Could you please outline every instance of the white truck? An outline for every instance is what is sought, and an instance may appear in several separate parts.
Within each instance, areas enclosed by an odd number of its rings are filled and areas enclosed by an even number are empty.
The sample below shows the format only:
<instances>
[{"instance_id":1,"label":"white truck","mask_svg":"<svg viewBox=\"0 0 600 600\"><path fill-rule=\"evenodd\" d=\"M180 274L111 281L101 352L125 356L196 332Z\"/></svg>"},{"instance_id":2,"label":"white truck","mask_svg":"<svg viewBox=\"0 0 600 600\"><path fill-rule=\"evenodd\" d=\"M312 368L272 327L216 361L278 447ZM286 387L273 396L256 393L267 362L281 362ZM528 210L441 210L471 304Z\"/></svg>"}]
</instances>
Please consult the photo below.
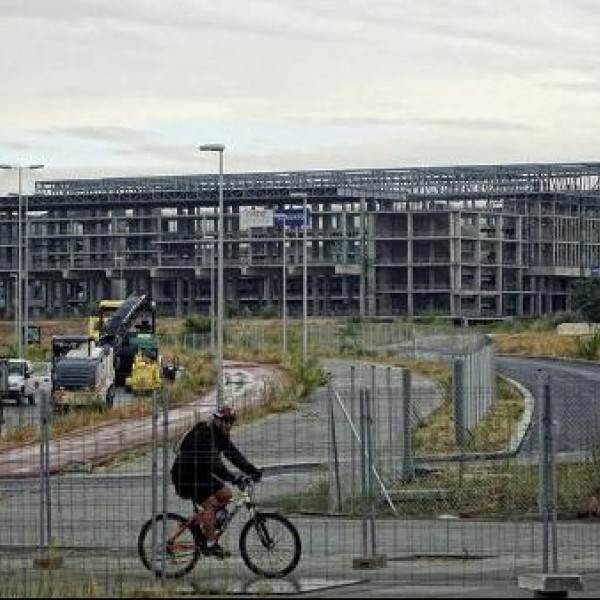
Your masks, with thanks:
<instances>
[{"instance_id":1,"label":"white truck","mask_svg":"<svg viewBox=\"0 0 600 600\"><path fill-rule=\"evenodd\" d=\"M114 402L115 388L115 376L113 350L112 346L97 346L95 340L88 336L53 336L52 341L52 386L51 399L54 411L63 412L71 408L84 407L111 408Z\"/></svg>"},{"instance_id":2,"label":"white truck","mask_svg":"<svg viewBox=\"0 0 600 600\"><path fill-rule=\"evenodd\" d=\"M32 386L30 380L32 372L32 366L29 360L16 358L8 358L8 389L5 395L5 399L15 401L17 405L23 404L26 399L31 404L35 404L35 391Z\"/></svg>"}]
</instances>

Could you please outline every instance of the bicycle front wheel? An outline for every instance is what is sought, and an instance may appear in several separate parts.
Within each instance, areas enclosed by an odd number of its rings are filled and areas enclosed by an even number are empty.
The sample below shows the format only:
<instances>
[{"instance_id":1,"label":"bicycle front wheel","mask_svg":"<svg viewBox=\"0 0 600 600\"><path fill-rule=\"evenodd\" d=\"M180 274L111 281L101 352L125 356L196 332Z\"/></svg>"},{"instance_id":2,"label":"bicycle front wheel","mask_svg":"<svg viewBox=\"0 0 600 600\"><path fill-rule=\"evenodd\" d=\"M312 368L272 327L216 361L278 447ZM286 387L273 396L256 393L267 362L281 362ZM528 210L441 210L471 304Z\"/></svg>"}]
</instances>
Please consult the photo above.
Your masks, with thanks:
<instances>
[{"instance_id":1,"label":"bicycle front wheel","mask_svg":"<svg viewBox=\"0 0 600 600\"><path fill-rule=\"evenodd\" d=\"M256 513L255 517L249 520L242 529L240 535L240 553L245 563L250 570L259 575L266 578L274 578L283 577L295 569L301 557L301 544L300 537L296 528L288 519L278 513Z\"/></svg>"},{"instance_id":2,"label":"bicycle front wheel","mask_svg":"<svg viewBox=\"0 0 600 600\"><path fill-rule=\"evenodd\" d=\"M195 542L193 533L186 525L187 519L175 513L157 514L155 519L151 518L143 526L138 537L138 552L143 565L158 577L173 578L180 577L192 571L200 556L200 550ZM167 538L174 536L176 531L181 531L172 544L167 544Z\"/></svg>"}]
</instances>

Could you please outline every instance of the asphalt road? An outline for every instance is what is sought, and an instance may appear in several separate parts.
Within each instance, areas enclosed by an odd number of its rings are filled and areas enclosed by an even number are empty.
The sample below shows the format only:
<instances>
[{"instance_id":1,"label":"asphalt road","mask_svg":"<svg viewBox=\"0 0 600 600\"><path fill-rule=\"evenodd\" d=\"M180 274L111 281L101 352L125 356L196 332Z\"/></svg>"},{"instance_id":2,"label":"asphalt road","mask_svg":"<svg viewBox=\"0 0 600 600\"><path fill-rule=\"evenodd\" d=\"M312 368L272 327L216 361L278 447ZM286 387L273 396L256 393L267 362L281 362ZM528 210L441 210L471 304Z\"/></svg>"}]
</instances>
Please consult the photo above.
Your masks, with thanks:
<instances>
[{"instance_id":1,"label":"asphalt road","mask_svg":"<svg viewBox=\"0 0 600 600\"><path fill-rule=\"evenodd\" d=\"M600 365L578 361L568 361L555 359L497 356L497 369L519 382L530 390L534 396L538 395L540 375L546 374L549 378L556 435L556 452L588 451L598 447L600 440ZM530 454L538 451L539 443L537 411L534 410L532 425L526 433L520 452L522 454Z\"/></svg>"}]
</instances>

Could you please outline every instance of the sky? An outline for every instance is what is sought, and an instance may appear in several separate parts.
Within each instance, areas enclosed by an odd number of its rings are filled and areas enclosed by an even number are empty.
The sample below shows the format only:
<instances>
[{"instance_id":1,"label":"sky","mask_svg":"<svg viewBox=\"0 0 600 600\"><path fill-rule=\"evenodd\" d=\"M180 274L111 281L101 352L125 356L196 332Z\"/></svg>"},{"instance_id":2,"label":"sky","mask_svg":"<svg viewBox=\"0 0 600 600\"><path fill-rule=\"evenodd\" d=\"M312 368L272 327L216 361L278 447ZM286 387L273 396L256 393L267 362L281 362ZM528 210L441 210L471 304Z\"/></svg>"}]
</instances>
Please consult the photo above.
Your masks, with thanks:
<instances>
[{"instance_id":1,"label":"sky","mask_svg":"<svg viewBox=\"0 0 600 600\"><path fill-rule=\"evenodd\" d=\"M43 171L22 171L24 190L38 179L202 174L218 172L218 156L196 150L201 143L224 143L224 172L389 168L450 165L596 161L600 158L600 2L591 0L0 0L0 163L23 167L41 162ZM0 193L16 192L18 171L0 170Z\"/></svg>"}]
</instances>

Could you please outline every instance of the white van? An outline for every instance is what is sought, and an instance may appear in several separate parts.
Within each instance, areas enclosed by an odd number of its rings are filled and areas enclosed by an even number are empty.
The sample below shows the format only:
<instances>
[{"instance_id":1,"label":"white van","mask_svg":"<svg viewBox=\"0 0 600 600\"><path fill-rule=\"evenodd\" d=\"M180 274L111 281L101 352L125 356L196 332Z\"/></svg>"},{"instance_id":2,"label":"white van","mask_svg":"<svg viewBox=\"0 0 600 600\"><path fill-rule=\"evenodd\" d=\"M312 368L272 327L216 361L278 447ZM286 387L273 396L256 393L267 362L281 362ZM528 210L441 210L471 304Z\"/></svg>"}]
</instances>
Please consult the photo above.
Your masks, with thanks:
<instances>
[{"instance_id":1,"label":"white van","mask_svg":"<svg viewBox=\"0 0 600 600\"><path fill-rule=\"evenodd\" d=\"M30 361L24 359L10 358L8 362L8 391L7 398L14 400L19 406L27 399L30 404L35 404L35 392L29 380L32 374L32 367Z\"/></svg>"}]
</instances>

